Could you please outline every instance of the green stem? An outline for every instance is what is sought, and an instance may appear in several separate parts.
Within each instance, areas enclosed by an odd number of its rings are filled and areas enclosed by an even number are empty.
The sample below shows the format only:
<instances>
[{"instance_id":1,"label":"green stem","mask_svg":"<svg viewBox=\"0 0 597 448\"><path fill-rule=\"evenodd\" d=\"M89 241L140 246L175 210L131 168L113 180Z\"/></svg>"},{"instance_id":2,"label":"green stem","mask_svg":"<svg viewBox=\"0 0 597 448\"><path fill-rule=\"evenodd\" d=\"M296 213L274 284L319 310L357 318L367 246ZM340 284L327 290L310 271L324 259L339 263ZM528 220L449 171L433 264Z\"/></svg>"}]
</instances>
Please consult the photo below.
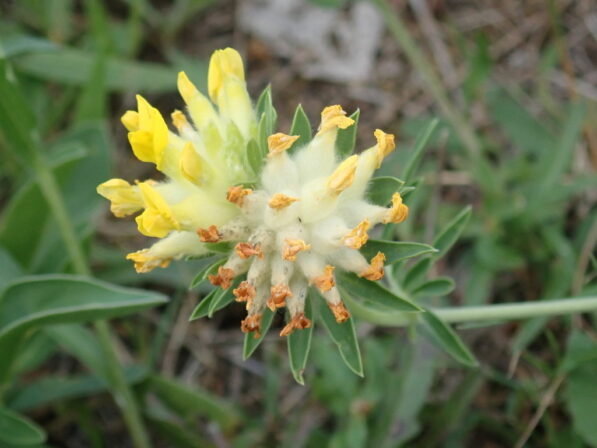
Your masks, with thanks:
<instances>
[{"instance_id":1,"label":"green stem","mask_svg":"<svg viewBox=\"0 0 597 448\"><path fill-rule=\"evenodd\" d=\"M373 0L381 12L388 28L395 38L409 60L428 86L429 90L437 102L442 112L458 133L463 143L471 156L479 156L481 145L472 127L468 125L467 121L452 104L444 87L434 68L428 61L411 36L405 24L389 5L386 0Z\"/></svg>"},{"instance_id":2,"label":"green stem","mask_svg":"<svg viewBox=\"0 0 597 448\"><path fill-rule=\"evenodd\" d=\"M33 163L39 185L56 221L74 269L78 274L87 276L91 275L85 256L79 243L56 180L51 170L50 170L40 154L35 154Z\"/></svg>"},{"instance_id":3,"label":"green stem","mask_svg":"<svg viewBox=\"0 0 597 448\"><path fill-rule=\"evenodd\" d=\"M597 297L585 297L581 298L572 298L505 304L499 304L480 306L445 308L430 308L439 318L448 323L457 323L491 321L516 320L535 317L561 315L597 311ZM347 303L351 312L357 317L374 324L397 327L408 326L415 320L418 313L409 313L387 310L374 309L347 296L343 298Z\"/></svg>"},{"instance_id":4,"label":"green stem","mask_svg":"<svg viewBox=\"0 0 597 448\"><path fill-rule=\"evenodd\" d=\"M150 446L149 438L138 408L136 400L127 382L118 358L113 346L110 328L107 322L102 320L94 322L94 326L107 363L109 379L114 388L113 395L117 404L121 409L126 423L136 448L146 448Z\"/></svg>"},{"instance_id":5,"label":"green stem","mask_svg":"<svg viewBox=\"0 0 597 448\"><path fill-rule=\"evenodd\" d=\"M150 446L149 438L146 431L134 396L126 381L116 353L114 349L108 324L104 321L96 321L94 325L108 368L110 382L114 389L113 394L117 404L121 409L135 446L139 448L145 448ZM42 154L35 148L33 164L40 187L55 218L75 270L79 274L89 276L91 273L82 249L79 243L55 177L45 161Z\"/></svg>"}]
</instances>

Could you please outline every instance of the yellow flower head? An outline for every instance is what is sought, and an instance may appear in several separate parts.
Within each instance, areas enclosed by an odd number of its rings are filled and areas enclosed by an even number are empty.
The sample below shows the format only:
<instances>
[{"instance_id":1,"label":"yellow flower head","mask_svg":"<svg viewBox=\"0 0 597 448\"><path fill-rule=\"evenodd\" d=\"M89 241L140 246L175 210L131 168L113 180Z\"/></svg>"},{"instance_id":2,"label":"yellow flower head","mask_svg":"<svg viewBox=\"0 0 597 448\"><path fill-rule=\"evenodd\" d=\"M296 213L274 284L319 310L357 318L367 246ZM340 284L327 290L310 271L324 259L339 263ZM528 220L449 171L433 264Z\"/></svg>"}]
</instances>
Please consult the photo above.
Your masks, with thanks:
<instances>
[{"instance_id":1,"label":"yellow flower head","mask_svg":"<svg viewBox=\"0 0 597 448\"><path fill-rule=\"evenodd\" d=\"M120 120L128 131L128 138L134 155L141 161L153 163L166 177L162 182L147 181L132 185L121 179L113 179L98 185L97 192L111 201L111 209L115 216L122 217L143 211L136 219L140 233L176 243L181 240L180 236L170 239L169 235L188 234L190 245L177 245L178 254L160 249L160 255L168 253L162 264L153 253L139 252L131 256L138 270L145 272L155 267L167 265L165 260L194 254L204 249L195 232L199 228L223 224L239 213L237 207L225 199L228 186L255 180L255 174L246 162L246 147L250 140L255 138L257 123L244 80L244 71L240 56L234 49L226 49L215 53L210 65L210 89L215 106L200 92L183 72L179 73L178 88L187 106L188 119L184 111L177 110L172 113L173 130L171 130L160 112L141 96L137 95L137 110L126 111Z\"/></svg>"},{"instance_id":2,"label":"yellow flower head","mask_svg":"<svg viewBox=\"0 0 597 448\"><path fill-rule=\"evenodd\" d=\"M368 243L370 229L379 223L402 222L408 216L408 209L399 193L393 195L391 208L373 204L367 199L367 186L375 170L395 147L394 136L377 129L374 134L377 143L360 154L341 157L337 147L339 134L355 123L338 104L324 108L317 134L310 141L294 146L300 135L288 135L264 126L276 113L256 117L246 88L243 62L235 50L227 48L212 54L208 75L209 98L202 94L182 71L178 77L178 89L187 106L186 111L177 110L172 113L173 131L167 125L159 111L138 95L136 111L127 111L122 118L134 153L140 160L153 163L166 177L162 182L146 181L132 185L122 179L112 179L98 186L98 193L110 200L112 212L119 217L143 211L136 218L140 233L161 239L151 247L128 255L138 272L147 272L157 267L165 267L173 260L188 256L198 256L220 247L231 246L225 260L208 277L213 284L225 289L232 288L234 297L246 305L247 315L240 326L259 338L263 316L282 307L287 308L289 317L280 335L285 336L311 325L305 306L308 288L315 288L324 299L337 322L343 322L351 317L341 298L336 279L339 272L347 271L373 281L383 278L385 257L381 252L368 261L360 251Z\"/></svg>"}]
</instances>

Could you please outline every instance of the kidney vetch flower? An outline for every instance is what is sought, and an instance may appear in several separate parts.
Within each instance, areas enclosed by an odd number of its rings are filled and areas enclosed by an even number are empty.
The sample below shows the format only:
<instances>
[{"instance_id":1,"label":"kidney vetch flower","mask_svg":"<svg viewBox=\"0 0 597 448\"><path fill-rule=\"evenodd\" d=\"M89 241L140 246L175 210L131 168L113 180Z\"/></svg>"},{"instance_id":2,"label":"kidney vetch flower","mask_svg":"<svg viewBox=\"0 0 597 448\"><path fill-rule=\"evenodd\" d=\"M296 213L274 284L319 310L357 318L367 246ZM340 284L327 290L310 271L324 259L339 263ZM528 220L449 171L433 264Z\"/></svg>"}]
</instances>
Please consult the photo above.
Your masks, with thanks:
<instances>
[{"instance_id":1,"label":"kidney vetch flower","mask_svg":"<svg viewBox=\"0 0 597 448\"><path fill-rule=\"evenodd\" d=\"M374 134L376 143L370 148L341 160L336 149L339 131L354 126L354 121L336 104L322 110L318 131L311 141L300 145L295 144L299 137L278 132L263 136L268 147L258 169L251 165L249 151L260 135L257 115L247 94L241 58L234 49L215 51L210 61L207 90L216 107L192 85L184 73L180 73L178 85L192 123L178 110L171 116L177 133L170 131L160 113L138 95L138 111L129 111L122 117L134 153L140 160L154 163L168 178L162 182L148 180L131 184L121 179L111 179L98 187L98 192L111 201L111 210L118 218L144 210L136 219L140 233L162 239L151 247L128 255L139 272L147 272L154 268L167 266L172 259L209 253L212 243L230 242L231 250L209 278L212 284L232 291L236 301L245 303L248 315L241 324L242 330L260 336L263 311L287 307L288 319L280 334L284 336L312 325L304 311L309 287L315 287L326 302L338 323L350 318L336 284L336 270L348 271L372 282L383 278L385 257L382 252L367 260L359 250L367 243L369 230L378 223L401 223L408 215L408 208L397 191L388 208L368 202L366 195L369 181L386 156L395 149L394 136L377 129Z\"/></svg>"}]
</instances>

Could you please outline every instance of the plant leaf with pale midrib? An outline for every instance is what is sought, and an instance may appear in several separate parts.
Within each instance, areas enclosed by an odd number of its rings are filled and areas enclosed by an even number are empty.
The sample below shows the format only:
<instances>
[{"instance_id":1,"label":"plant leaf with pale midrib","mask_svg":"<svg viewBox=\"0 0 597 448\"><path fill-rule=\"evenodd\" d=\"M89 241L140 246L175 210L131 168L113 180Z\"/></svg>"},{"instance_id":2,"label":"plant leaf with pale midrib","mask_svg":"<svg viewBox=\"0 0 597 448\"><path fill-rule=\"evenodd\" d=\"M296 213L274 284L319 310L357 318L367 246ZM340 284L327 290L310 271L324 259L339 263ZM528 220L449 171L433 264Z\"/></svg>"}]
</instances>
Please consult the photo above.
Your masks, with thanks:
<instances>
[{"instance_id":1,"label":"plant leaf with pale midrib","mask_svg":"<svg viewBox=\"0 0 597 448\"><path fill-rule=\"evenodd\" d=\"M397 262L423 255L437 252L437 250L431 246L423 243L407 242L400 242L380 240L370 240L360 250L363 255L368 259L373 258L378 252L382 252L386 257L385 265L390 265Z\"/></svg>"},{"instance_id":2,"label":"plant leaf with pale midrib","mask_svg":"<svg viewBox=\"0 0 597 448\"><path fill-rule=\"evenodd\" d=\"M304 110L300 104L296 108L291 127L290 135L297 135L300 137L292 146L288 151L291 154L299 148L309 143L312 137L312 131L310 122Z\"/></svg>"},{"instance_id":3,"label":"plant leaf with pale midrib","mask_svg":"<svg viewBox=\"0 0 597 448\"><path fill-rule=\"evenodd\" d=\"M356 134L359 121L360 114L360 110L357 109L350 117L354 120L354 124L345 129L339 129L338 132L336 142L336 150L338 155L341 160L351 155L354 151L356 139Z\"/></svg>"},{"instance_id":4,"label":"plant leaf with pale midrib","mask_svg":"<svg viewBox=\"0 0 597 448\"><path fill-rule=\"evenodd\" d=\"M367 194L368 200L377 205L381 206L385 206L389 204L394 193L401 191L404 186L404 182L396 177L388 176L381 176L379 177L374 177L369 181Z\"/></svg>"},{"instance_id":5,"label":"plant leaf with pale midrib","mask_svg":"<svg viewBox=\"0 0 597 448\"><path fill-rule=\"evenodd\" d=\"M384 287L378 283L367 280L359 277L352 273L344 272L337 275L338 285L344 290L354 297L359 297L364 300L379 304L390 309L408 312L420 312L422 309L405 296L400 296Z\"/></svg>"},{"instance_id":6,"label":"plant leaf with pale midrib","mask_svg":"<svg viewBox=\"0 0 597 448\"><path fill-rule=\"evenodd\" d=\"M459 238L467 223L470 217L472 209L471 206L467 206L460 212L447 224L433 241L433 245L438 251L438 253L434 255L437 259L443 256Z\"/></svg>"},{"instance_id":7,"label":"plant leaf with pale midrib","mask_svg":"<svg viewBox=\"0 0 597 448\"><path fill-rule=\"evenodd\" d=\"M275 314L268 308L266 308L263 313L261 324L261 335L258 339L254 337L254 332L246 333L244 338L243 351L243 358L244 360L248 359L262 342L264 338L269 330L273 321Z\"/></svg>"},{"instance_id":8,"label":"plant leaf with pale midrib","mask_svg":"<svg viewBox=\"0 0 597 448\"><path fill-rule=\"evenodd\" d=\"M10 446L31 446L43 443L46 439L46 435L43 429L38 426L27 418L8 409L0 407L0 442L6 443Z\"/></svg>"},{"instance_id":9,"label":"plant leaf with pale midrib","mask_svg":"<svg viewBox=\"0 0 597 448\"><path fill-rule=\"evenodd\" d=\"M287 338L288 354L291 370L295 379L299 384L304 385L303 372L306 366L309 353L311 347L312 335L315 322L313 318L312 305L312 301L317 300L314 293L310 293L305 304L305 316L312 322L311 327L301 330L297 330L290 334Z\"/></svg>"},{"instance_id":10,"label":"plant leaf with pale midrib","mask_svg":"<svg viewBox=\"0 0 597 448\"><path fill-rule=\"evenodd\" d=\"M337 323L333 314L329 309L324 299L317 293L314 293L316 299L312 305L317 309L320 319L318 321L322 322L326 328L330 336L338 348L341 356L348 368L358 375L362 377L364 376L362 360L353 320L352 316L348 321L341 323Z\"/></svg>"},{"instance_id":11,"label":"plant leaf with pale midrib","mask_svg":"<svg viewBox=\"0 0 597 448\"><path fill-rule=\"evenodd\" d=\"M433 340L438 344L451 356L457 361L466 366L471 367L477 367L479 363L455 331L446 323L437 316L431 310L426 310L421 316L426 328L429 332Z\"/></svg>"},{"instance_id":12,"label":"plant leaf with pale midrib","mask_svg":"<svg viewBox=\"0 0 597 448\"><path fill-rule=\"evenodd\" d=\"M159 293L117 286L101 281L74 275L56 274L23 277L7 286L0 294L0 343L12 333L22 331L36 325L85 321L112 318L166 303L166 297Z\"/></svg>"}]
</instances>

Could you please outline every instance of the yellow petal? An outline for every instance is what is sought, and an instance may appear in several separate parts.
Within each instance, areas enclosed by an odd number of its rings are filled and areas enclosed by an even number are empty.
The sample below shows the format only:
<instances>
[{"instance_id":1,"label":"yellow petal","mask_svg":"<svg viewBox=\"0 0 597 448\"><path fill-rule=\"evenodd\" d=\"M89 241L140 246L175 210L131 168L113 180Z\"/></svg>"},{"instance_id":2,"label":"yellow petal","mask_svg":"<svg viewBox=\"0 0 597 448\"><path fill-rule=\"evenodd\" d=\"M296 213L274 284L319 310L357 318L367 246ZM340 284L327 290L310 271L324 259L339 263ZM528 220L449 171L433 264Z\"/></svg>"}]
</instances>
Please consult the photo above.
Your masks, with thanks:
<instances>
[{"instance_id":1,"label":"yellow petal","mask_svg":"<svg viewBox=\"0 0 597 448\"><path fill-rule=\"evenodd\" d=\"M325 292L331 290L335 285L335 279L334 274L335 267L331 265L326 265L322 274L312 280L312 284L314 284L321 292Z\"/></svg>"},{"instance_id":2,"label":"yellow petal","mask_svg":"<svg viewBox=\"0 0 597 448\"><path fill-rule=\"evenodd\" d=\"M273 209L278 210L285 208L289 206L293 203L300 200L297 198L291 197L286 195L282 193L275 193L268 202L268 206Z\"/></svg>"},{"instance_id":3,"label":"yellow petal","mask_svg":"<svg viewBox=\"0 0 597 448\"><path fill-rule=\"evenodd\" d=\"M163 258L152 256L149 249L144 249L136 252L130 253L125 258L134 262L134 266L137 273L145 273L149 272L157 267L165 268L170 264L171 258Z\"/></svg>"},{"instance_id":4,"label":"yellow petal","mask_svg":"<svg viewBox=\"0 0 597 448\"><path fill-rule=\"evenodd\" d=\"M385 256L382 252L378 252L372 259L369 267L358 275L369 280L374 281L381 279L384 275L384 264L386 260Z\"/></svg>"},{"instance_id":5,"label":"yellow petal","mask_svg":"<svg viewBox=\"0 0 597 448\"><path fill-rule=\"evenodd\" d=\"M394 193L392 197L392 207L388 211L386 215L383 220L383 223L400 223L404 221L408 216L409 209L403 202L400 193Z\"/></svg>"},{"instance_id":6,"label":"yellow petal","mask_svg":"<svg viewBox=\"0 0 597 448\"><path fill-rule=\"evenodd\" d=\"M121 117L121 121L125 127L129 131L135 131L139 129L139 116L138 112L129 110Z\"/></svg>"},{"instance_id":7,"label":"yellow petal","mask_svg":"<svg viewBox=\"0 0 597 448\"><path fill-rule=\"evenodd\" d=\"M195 86L189 79L184 71L180 71L178 75L177 86L180 94L187 105L192 101L195 96L199 94L198 90Z\"/></svg>"},{"instance_id":8,"label":"yellow petal","mask_svg":"<svg viewBox=\"0 0 597 448\"><path fill-rule=\"evenodd\" d=\"M233 122L241 132L244 138L249 138L256 127L255 116L249 95L247 90L245 81L234 77L226 77L223 81L218 92L218 96L215 100L218 106L220 114L222 117Z\"/></svg>"},{"instance_id":9,"label":"yellow petal","mask_svg":"<svg viewBox=\"0 0 597 448\"><path fill-rule=\"evenodd\" d=\"M318 134L323 133L327 131L339 128L341 129L345 129L354 124L354 120L346 116L346 112L342 108L340 105L327 106L329 107L324 108L321 114L321 122Z\"/></svg>"},{"instance_id":10,"label":"yellow petal","mask_svg":"<svg viewBox=\"0 0 597 448\"><path fill-rule=\"evenodd\" d=\"M270 156L284 152L292 146L294 142L300 138L300 136L292 136L281 133L277 133L268 137L267 142L268 143L269 155Z\"/></svg>"},{"instance_id":11,"label":"yellow petal","mask_svg":"<svg viewBox=\"0 0 597 448\"><path fill-rule=\"evenodd\" d=\"M140 161L149 162L155 163L155 159L153 145L153 137L150 132L144 131L138 130L140 131L129 132L128 137L130 143L134 154Z\"/></svg>"},{"instance_id":12,"label":"yellow petal","mask_svg":"<svg viewBox=\"0 0 597 448\"><path fill-rule=\"evenodd\" d=\"M201 184L203 169L203 161L190 141L184 147L180 159L180 171L184 178L197 185Z\"/></svg>"},{"instance_id":13,"label":"yellow petal","mask_svg":"<svg viewBox=\"0 0 597 448\"><path fill-rule=\"evenodd\" d=\"M393 151L396 147L393 134L388 134L379 129L375 129L374 135L377 140L376 154L377 162L377 169L382 165L383 159Z\"/></svg>"},{"instance_id":14,"label":"yellow petal","mask_svg":"<svg viewBox=\"0 0 597 448\"><path fill-rule=\"evenodd\" d=\"M97 193L111 201L111 212L117 217L123 217L134 213L143 207L143 202L140 193L131 185L127 181L120 179L111 179L97 186Z\"/></svg>"},{"instance_id":15,"label":"yellow petal","mask_svg":"<svg viewBox=\"0 0 597 448\"><path fill-rule=\"evenodd\" d=\"M172 121L174 125L180 134L186 127L190 126L186 117L184 113L179 110L175 110L171 115Z\"/></svg>"},{"instance_id":16,"label":"yellow petal","mask_svg":"<svg viewBox=\"0 0 597 448\"><path fill-rule=\"evenodd\" d=\"M149 162L155 163L158 169L162 169L162 164L164 152L168 144L168 127L160 112L154 108L141 96L137 94L138 112L138 130L129 133L129 139L135 155L139 160Z\"/></svg>"},{"instance_id":17,"label":"yellow petal","mask_svg":"<svg viewBox=\"0 0 597 448\"><path fill-rule=\"evenodd\" d=\"M147 130L151 128L151 111L152 107L146 99L140 95L136 95L137 104L139 121L139 129L143 130Z\"/></svg>"},{"instance_id":18,"label":"yellow petal","mask_svg":"<svg viewBox=\"0 0 597 448\"><path fill-rule=\"evenodd\" d=\"M168 128L166 123L161 114L157 109L153 108L151 112L151 119L153 135L153 148L156 165L158 169L162 169L162 162L164 158L164 152L168 144Z\"/></svg>"},{"instance_id":19,"label":"yellow petal","mask_svg":"<svg viewBox=\"0 0 597 448\"><path fill-rule=\"evenodd\" d=\"M200 131L204 132L205 127L209 126L211 122L218 123L219 121L218 116L209 100L202 94L199 91L183 71L178 74L178 89L188 107L189 112L196 126Z\"/></svg>"},{"instance_id":20,"label":"yellow petal","mask_svg":"<svg viewBox=\"0 0 597 448\"><path fill-rule=\"evenodd\" d=\"M368 240L368 234L367 232L371 226L369 220L365 219L360 223L346 235L342 239L343 243L348 247L354 249L360 249Z\"/></svg>"},{"instance_id":21,"label":"yellow petal","mask_svg":"<svg viewBox=\"0 0 597 448\"><path fill-rule=\"evenodd\" d=\"M173 230L177 230L181 227L175 218L169 205L156 189L151 186L149 182L139 183L139 188L145 204L145 211L140 215L136 219L139 231L144 235L162 238Z\"/></svg>"},{"instance_id":22,"label":"yellow petal","mask_svg":"<svg viewBox=\"0 0 597 448\"><path fill-rule=\"evenodd\" d=\"M339 194L346 189L353 183L358 162L358 155L353 155L344 160L336 169L328 179L327 184L328 189L332 191L335 195Z\"/></svg>"},{"instance_id":23,"label":"yellow petal","mask_svg":"<svg viewBox=\"0 0 597 448\"><path fill-rule=\"evenodd\" d=\"M288 261L295 261L297 256L300 251L306 251L311 249L311 245L306 243L304 240L298 239L285 239L286 244L282 254L282 258Z\"/></svg>"},{"instance_id":24,"label":"yellow petal","mask_svg":"<svg viewBox=\"0 0 597 448\"><path fill-rule=\"evenodd\" d=\"M242 59L239 53L235 50L231 48L227 48L222 50L216 50L212 55L210 61L208 73L208 91L211 98L217 102L220 89L222 88L224 81L227 77L234 77L244 81L244 69Z\"/></svg>"},{"instance_id":25,"label":"yellow petal","mask_svg":"<svg viewBox=\"0 0 597 448\"><path fill-rule=\"evenodd\" d=\"M244 201L244 197L252 193L254 191L251 189L246 189L241 186L233 186L228 188L226 198L228 201L241 207Z\"/></svg>"}]
</instances>

